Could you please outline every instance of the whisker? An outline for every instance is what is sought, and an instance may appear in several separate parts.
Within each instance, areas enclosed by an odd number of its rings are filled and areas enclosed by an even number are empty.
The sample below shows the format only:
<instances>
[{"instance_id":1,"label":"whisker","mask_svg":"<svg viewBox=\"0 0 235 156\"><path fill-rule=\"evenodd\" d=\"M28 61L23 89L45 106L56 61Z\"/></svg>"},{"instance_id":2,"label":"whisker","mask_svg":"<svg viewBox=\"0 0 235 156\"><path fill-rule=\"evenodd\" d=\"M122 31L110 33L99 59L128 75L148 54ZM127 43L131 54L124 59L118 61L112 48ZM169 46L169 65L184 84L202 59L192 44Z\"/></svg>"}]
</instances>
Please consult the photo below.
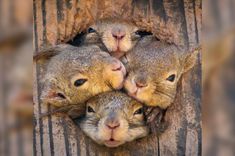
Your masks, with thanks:
<instances>
[{"instance_id":1,"label":"whisker","mask_svg":"<svg viewBox=\"0 0 235 156\"><path fill-rule=\"evenodd\" d=\"M115 90L114 89L110 82L109 81L105 81L105 83L111 90Z\"/></svg>"},{"instance_id":2,"label":"whisker","mask_svg":"<svg viewBox=\"0 0 235 156\"><path fill-rule=\"evenodd\" d=\"M173 96L171 96L171 95L157 89L157 86L156 89L155 88L154 93L159 94L159 93L166 96L170 98L173 98Z\"/></svg>"}]
</instances>

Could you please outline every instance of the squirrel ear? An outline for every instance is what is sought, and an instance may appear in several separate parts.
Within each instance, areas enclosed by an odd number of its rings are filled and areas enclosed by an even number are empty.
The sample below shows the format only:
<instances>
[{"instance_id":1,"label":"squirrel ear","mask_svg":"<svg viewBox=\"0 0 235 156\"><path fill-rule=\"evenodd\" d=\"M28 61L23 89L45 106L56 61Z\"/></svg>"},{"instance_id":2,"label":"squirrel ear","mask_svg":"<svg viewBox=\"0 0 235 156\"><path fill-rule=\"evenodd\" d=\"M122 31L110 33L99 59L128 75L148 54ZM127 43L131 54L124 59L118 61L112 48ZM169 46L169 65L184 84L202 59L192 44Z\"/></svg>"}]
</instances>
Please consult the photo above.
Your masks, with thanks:
<instances>
[{"instance_id":1,"label":"squirrel ear","mask_svg":"<svg viewBox=\"0 0 235 156\"><path fill-rule=\"evenodd\" d=\"M192 68L196 63L198 56L199 50L194 50L194 51L187 55L184 62L184 67L183 72L186 72Z\"/></svg>"},{"instance_id":2,"label":"squirrel ear","mask_svg":"<svg viewBox=\"0 0 235 156\"><path fill-rule=\"evenodd\" d=\"M33 56L33 61L36 62L41 61L38 63L42 63L40 62L45 61L58 54L60 51L58 51L58 49L51 47L50 48L44 49L40 51L40 52Z\"/></svg>"},{"instance_id":3,"label":"squirrel ear","mask_svg":"<svg viewBox=\"0 0 235 156\"><path fill-rule=\"evenodd\" d=\"M71 46L66 44L60 44L62 45L58 45L51 47L46 48L41 50L36 54L33 56L33 60L34 62L38 62L39 60L39 63L43 62L50 59L52 57L59 54L61 52L65 50Z\"/></svg>"}]
</instances>

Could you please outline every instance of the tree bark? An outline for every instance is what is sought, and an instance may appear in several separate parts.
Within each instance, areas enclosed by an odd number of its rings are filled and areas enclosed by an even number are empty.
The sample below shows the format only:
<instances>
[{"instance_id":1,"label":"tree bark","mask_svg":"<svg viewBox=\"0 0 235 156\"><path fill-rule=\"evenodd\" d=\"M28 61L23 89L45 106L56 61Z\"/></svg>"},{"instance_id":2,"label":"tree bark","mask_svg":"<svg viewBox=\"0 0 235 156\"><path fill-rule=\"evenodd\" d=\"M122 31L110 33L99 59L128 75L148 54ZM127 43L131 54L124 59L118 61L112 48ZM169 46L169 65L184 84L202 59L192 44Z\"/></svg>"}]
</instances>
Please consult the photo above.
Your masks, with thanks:
<instances>
[{"instance_id":1,"label":"tree bark","mask_svg":"<svg viewBox=\"0 0 235 156\"><path fill-rule=\"evenodd\" d=\"M198 64L189 72L184 75L179 83L177 95L175 101L166 113L165 119L168 124L168 128L161 135L152 134L145 138L137 140L114 149L104 147L96 144L83 134L73 121L63 114L50 116L48 118L38 119L39 115L51 110L50 106L42 104L40 99L41 87L41 79L43 76L44 67L34 64L34 104L35 123L34 144L34 155L80 155L84 156L95 155L128 155L201 155L201 72L201 62L199 58ZM179 0L175 1L169 0L135 0L131 1L125 0L79 0L34 0L33 6L34 8L34 45L36 54L42 48L48 46L66 42L70 40L86 28L96 20L104 18L120 17L134 21L136 25L151 32L161 40L171 43L184 46L190 49L199 45L201 40L201 0Z\"/></svg>"}]
</instances>

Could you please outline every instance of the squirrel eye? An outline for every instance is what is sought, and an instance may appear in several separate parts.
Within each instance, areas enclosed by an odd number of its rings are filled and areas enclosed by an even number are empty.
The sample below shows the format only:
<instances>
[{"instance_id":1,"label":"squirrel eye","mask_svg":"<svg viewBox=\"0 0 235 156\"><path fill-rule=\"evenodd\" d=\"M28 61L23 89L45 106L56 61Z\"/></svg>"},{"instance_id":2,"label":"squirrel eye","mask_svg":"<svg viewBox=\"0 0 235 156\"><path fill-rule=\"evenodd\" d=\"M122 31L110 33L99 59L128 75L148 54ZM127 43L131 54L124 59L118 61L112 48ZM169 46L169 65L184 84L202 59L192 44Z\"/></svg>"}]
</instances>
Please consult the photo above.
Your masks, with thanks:
<instances>
[{"instance_id":1,"label":"squirrel eye","mask_svg":"<svg viewBox=\"0 0 235 156\"><path fill-rule=\"evenodd\" d=\"M87 112L91 113L95 113L95 112L92 107L88 106L87 108Z\"/></svg>"},{"instance_id":2,"label":"squirrel eye","mask_svg":"<svg viewBox=\"0 0 235 156\"><path fill-rule=\"evenodd\" d=\"M138 30L135 32L135 34L141 36L139 37L149 36L147 35L152 35L152 33L150 32Z\"/></svg>"},{"instance_id":3,"label":"squirrel eye","mask_svg":"<svg viewBox=\"0 0 235 156\"><path fill-rule=\"evenodd\" d=\"M138 30L134 33L137 35L141 36L141 32L143 31Z\"/></svg>"},{"instance_id":4,"label":"squirrel eye","mask_svg":"<svg viewBox=\"0 0 235 156\"><path fill-rule=\"evenodd\" d=\"M143 108L140 108L134 112L134 115L141 114L143 113Z\"/></svg>"},{"instance_id":5,"label":"squirrel eye","mask_svg":"<svg viewBox=\"0 0 235 156\"><path fill-rule=\"evenodd\" d=\"M78 87L84 84L87 80L88 79L79 79L74 82L74 86Z\"/></svg>"},{"instance_id":6,"label":"squirrel eye","mask_svg":"<svg viewBox=\"0 0 235 156\"><path fill-rule=\"evenodd\" d=\"M92 33L96 32L95 29L94 29L90 27L90 29L89 27L87 31L88 33Z\"/></svg>"},{"instance_id":7,"label":"squirrel eye","mask_svg":"<svg viewBox=\"0 0 235 156\"><path fill-rule=\"evenodd\" d=\"M67 99L66 98L62 93L57 93L57 96L63 99Z\"/></svg>"},{"instance_id":8,"label":"squirrel eye","mask_svg":"<svg viewBox=\"0 0 235 156\"><path fill-rule=\"evenodd\" d=\"M173 74L169 76L166 80L171 81L169 82L174 82L175 78L175 74Z\"/></svg>"}]
</instances>

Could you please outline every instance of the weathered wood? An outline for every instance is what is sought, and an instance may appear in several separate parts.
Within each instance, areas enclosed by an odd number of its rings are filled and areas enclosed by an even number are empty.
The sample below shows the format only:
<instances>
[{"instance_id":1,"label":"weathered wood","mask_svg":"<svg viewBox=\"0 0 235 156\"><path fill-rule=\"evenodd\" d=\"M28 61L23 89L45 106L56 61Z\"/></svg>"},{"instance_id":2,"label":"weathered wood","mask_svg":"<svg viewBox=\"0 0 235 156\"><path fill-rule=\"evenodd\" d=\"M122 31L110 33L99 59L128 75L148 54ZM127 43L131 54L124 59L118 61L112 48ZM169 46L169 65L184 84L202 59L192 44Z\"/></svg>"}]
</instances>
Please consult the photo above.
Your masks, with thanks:
<instances>
[{"instance_id":1,"label":"weathered wood","mask_svg":"<svg viewBox=\"0 0 235 156\"><path fill-rule=\"evenodd\" d=\"M182 1L184 0L175 1L167 0L148 0L150 1L142 0L128 1L124 0L114 1L100 0L102 1L94 0L80 0L82 1L72 0L67 1L63 0L50 1L48 0L35 0L37 21L35 21L41 31L38 35L40 43L39 47L49 44L53 45L58 43L65 42L73 38L78 33L84 30L96 20L107 18L120 17L131 20L134 20L139 27L153 32L160 39L182 45L188 44L188 42L192 42L191 46L195 46L198 41L196 34L200 35L200 22L196 21L201 19L201 10L198 6L198 2L191 0ZM197 42L193 44L194 40Z\"/></svg>"},{"instance_id":2,"label":"weathered wood","mask_svg":"<svg viewBox=\"0 0 235 156\"><path fill-rule=\"evenodd\" d=\"M164 155L201 155L201 138L200 97L200 72L201 67L199 61L196 67L190 72L184 75L179 85L176 99L173 105L167 110L165 119L169 126L165 132L159 136L152 134L145 138L137 140L114 149L107 148L96 144L84 135L70 119L62 114L58 115L54 115L47 118L39 119L38 115L51 109L50 107L42 104L40 100L40 95L41 79L43 75L44 68L34 64L35 74L34 104L35 116L35 144L34 151L35 155L96 155ZM69 40L82 31L96 19L112 17L120 17L132 20L140 27L152 32L161 40L192 48L200 44L201 39L200 35L201 27L201 0L180 0L176 1L168 0L135 0L131 1L121 0L115 0L111 1L105 0L53 0L34 0L34 39L35 53L39 49L46 46L58 44Z\"/></svg>"}]
</instances>

